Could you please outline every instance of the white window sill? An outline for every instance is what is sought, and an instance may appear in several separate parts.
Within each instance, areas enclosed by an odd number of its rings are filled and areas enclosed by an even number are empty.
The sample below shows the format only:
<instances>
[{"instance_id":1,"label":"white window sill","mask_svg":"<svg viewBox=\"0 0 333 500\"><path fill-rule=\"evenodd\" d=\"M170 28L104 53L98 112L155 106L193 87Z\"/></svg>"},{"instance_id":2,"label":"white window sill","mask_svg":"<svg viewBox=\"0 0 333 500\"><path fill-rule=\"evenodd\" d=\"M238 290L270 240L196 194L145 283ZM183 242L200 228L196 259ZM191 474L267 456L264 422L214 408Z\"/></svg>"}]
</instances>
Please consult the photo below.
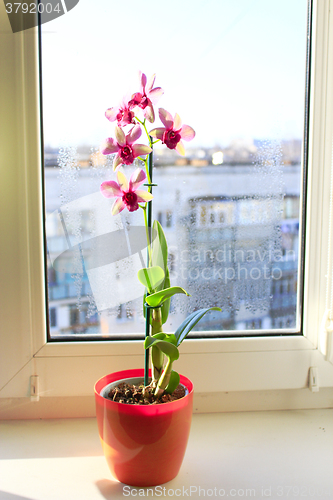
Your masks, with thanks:
<instances>
[{"instance_id":1,"label":"white window sill","mask_svg":"<svg viewBox=\"0 0 333 500\"><path fill-rule=\"evenodd\" d=\"M333 461L333 409L311 410L201 414L194 415L190 438L185 458L178 477L165 485L158 491L134 489L113 481L104 458L98 436L96 420L91 418L58 420L4 421L0 424L2 439L0 452L1 466L0 500L73 500L118 499L135 496L150 498L174 496L198 498L208 496L215 498L225 497L246 498L290 498L307 497L326 499L333 497L333 483L331 469Z\"/></svg>"}]
</instances>

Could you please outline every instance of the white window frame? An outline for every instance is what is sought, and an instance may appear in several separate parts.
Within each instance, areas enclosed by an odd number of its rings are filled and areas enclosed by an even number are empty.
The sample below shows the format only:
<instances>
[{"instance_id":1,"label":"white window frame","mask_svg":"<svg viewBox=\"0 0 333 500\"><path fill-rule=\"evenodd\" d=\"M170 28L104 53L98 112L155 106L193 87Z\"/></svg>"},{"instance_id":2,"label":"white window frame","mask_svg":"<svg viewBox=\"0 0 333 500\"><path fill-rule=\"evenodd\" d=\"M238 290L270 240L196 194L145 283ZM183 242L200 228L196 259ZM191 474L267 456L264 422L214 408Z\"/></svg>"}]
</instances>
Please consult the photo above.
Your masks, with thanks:
<instances>
[{"instance_id":1,"label":"white window frame","mask_svg":"<svg viewBox=\"0 0 333 500\"><path fill-rule=\"evenodd\" d=\"M42 208L42 188L40 130L39 79L37 48L38 37L36 28L12 35L4 4L0 4L0 19L2 34L0 41L0 56L3 76L0 82L0 121L2 145L1 157L5 205L0 214L2 223L0 255L2 271L0 291L1 296L0 405L0 418L23 418L27 416L43 416L42 406L31 400L31 376L38 375L40 400L49 406L60 398L93 398L93 385L98 378L108 372L143 367L143 349L141 341L66 342L48 343L46 339L46 324ZM182 353L176 369L191 378L194 383L198 402L206 400L205 409L217 411L232 407L224 405L226 392L232 394L233 409L254 409L247 401L260 401L260 395L277 394L280 404L272 398L266 407L330 406L332 400L333 366L327 362L318 350L318 335L325 306L325 276L327 265L327 235L333 123L333 43L333 13L330 9L331 0L314 1L313 29L315 34L312 48L311 115L309 146L309 180L307 197L304 321L303 336L280 336L199 340L188 340L182 344ZM310 367L317 367L321 392L321 397L308 391ZM68 413L65 406L53 416L91 415L92 407L88 405L79 413Z\"/></svg>"}]
</instances>

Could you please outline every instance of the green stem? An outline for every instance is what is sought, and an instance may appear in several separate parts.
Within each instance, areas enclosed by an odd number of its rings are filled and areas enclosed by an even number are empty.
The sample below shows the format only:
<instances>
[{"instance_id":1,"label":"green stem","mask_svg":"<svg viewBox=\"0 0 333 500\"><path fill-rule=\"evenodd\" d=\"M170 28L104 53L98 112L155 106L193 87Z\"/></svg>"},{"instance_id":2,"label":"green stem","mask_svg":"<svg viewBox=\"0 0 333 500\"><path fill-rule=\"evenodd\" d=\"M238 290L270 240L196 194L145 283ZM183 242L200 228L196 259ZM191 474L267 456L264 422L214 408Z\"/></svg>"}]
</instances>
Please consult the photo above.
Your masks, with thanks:
<instances>
[{"instance_id":1,"label":"green stem","mask_svg":"<svg viewBox=\"0 0 333 500\"><path fill-rule=\"evenodd\" d=\"M145 160L144 160L146 172L147 180L148 184L150 184L152 183L149 170L148 161L148 155ZM152 187L150 185L148 188L148 192L150 192L152 191Z\"/></svg>"},{"instance_id":2,"label":"green stem","mask_svg":"<svg viewBox=\"0 0 333 500\"><path fill-rule=\"evenodd\" d=\"M168 359L167 363L160 378L159 377L158 383L155 390L155 396L161 396L164 392L169 383L172 369L172 363L170 359Z\"/></svg>"},{"instance_id":3,"label":"green stem","mask_svg":"<svg viewBox=\"0 0 333 500\"><path fill-rule=\"evenodd\" d=\"M152 222L152 203L151 201L143 207L147 241L148 255L148 268L152 266L152 259L151 236L148 230L151 230ZM152 381L155 385L162 369L164 356L163 356L155 350L151 351L152 367ZM146 319L146 336L150 335L150 320L152 320L152 335L157 328L162 327L162 318L159 310L160 318L156 321L155 313L154 309L150 317L150 309L147 308ZM148 192L152 194L152 181L153 159L153 150L144 160L148 185ZM144 382L146 386L148 379L149 357L148 350L145 351L145 369ZM145 124L146 120L142 121L136 117L138 121L143 127L146 133L151 149L153 149L153 141L149 134Z\"/></svg>"},{"instance_id":4,"label":"green stem","mask_svg":"<svg viewBox=\"0 0 333 500\"><path fill-rule=\"evenodd\" d=\"M143 210L144 214L144 219L146 232L147 244L149 260L147 268L151 267L152 261L152 253L150 239L149 231L148 226L147 213L147 209L146 204L144 207L140 205Z\"/></svg>"},{"instance_id":5,"label":"green stem","mask_svg":"<svg viewBox=\"0 0 333 500\"><path fill-rule=\"evenodd\" d=\"M155 389L161 376L163 371L164 355L161 350L154 346L151 349L151 356L152 372L153 376L152 381L152 385ZM151 323L150 321L151 329L151 334L152 336L157 333L163 332L162 320L161 307L152 309L151 316Z\"/></svg>"},{"instance_id":6,"label":"green stem","mask_svg":"<svg viewBox=\"0 0 333 500\"><path fill-rule=\"evenodd\" d=\"M152 146L152 141L151 139L148 131L145 124L146 120L142 121L138 118L136 116L136 118L143 127L145 131L148 138L150 147Z\"/></svg>"},{"instance_id":7,"label":"green stem","mask_svg":"<svg viewBox=\"0 0 333 500\"><path fill-rule=\"evenodd\" d=\"M153 345L150 349L151 353L152 376L152 387L156 388L156 387L161 376L162 375L164 359L164 355L161 350L157 347Z\"/></svg>"},{"instance_id":8,"label":"green stem","mask_svg":"<svg viewBox=\"0 0 333 500\"><path fill-rule=\"evenodd\" d=\"M148 165L148 155L145 159L141 157L139 157L137 158L145 164L145 167L147 179L148 184L151 184L151 180ZM151 190L151 188L149 186L148 192L152 191Z\"/></svg>"},{"instance_id":9,"label":"green stem","mask_svg":"<svg viewBox=\"0 0 333 500\"><path fill-rule=\"evenodd\" d=\"M162 312L160 306L159 308L153 309L152 312L151 323L152 335L156 334L157 333L163 332L162 319Z\"/></svg>"}]
</instances>

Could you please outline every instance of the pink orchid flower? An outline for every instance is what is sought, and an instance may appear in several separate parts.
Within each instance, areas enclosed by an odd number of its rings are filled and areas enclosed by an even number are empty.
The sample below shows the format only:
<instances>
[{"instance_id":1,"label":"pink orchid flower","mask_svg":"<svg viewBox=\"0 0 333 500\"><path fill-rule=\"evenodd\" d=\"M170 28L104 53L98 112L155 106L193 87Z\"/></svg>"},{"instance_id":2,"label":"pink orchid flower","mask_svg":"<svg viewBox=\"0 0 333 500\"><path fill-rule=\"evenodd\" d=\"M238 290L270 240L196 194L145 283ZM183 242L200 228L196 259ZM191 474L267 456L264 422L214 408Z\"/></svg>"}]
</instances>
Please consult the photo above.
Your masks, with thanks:
<instances>
[{"instance_id":1,"label":"pink orchid flower","mask_svg":"<svg viewBox=\"0 0 333 500\"><path fill-rule=\"evenodd\" d=\"M169 112L162 108L159 108L159 116L165 128L156 128L149 132L152 137L160 139L169 149L174 149L180 154L184 156L185 154L185 150L184 145L181 139L188 141L192 140L195 136L195 132L192 127L186 125L182 125L181 119L177 113L175 114L174 119Z\"/></svg>"},{"instance_id":2,"label":"pink orchid flower","mask_svg":"<svg viewBox=\"0 0 333 500\"><path fill-rule=\"evenodd\" d=\"M117 153L113 162L113 168L115 171L119 168L121 164L131 165L136 157L149 154L152 150L150 147L142 144L133 144L141 135L141 129L139 125L135 125L126 136L123 130L119 127L115 125L115 133L116 139L108 138L102 145L100 149L103 155L109 155L107 154Z\"/></svg>"},{"instance_id":3,"label":"pink orchid flower","mask_svg":"<svg viewBox=\"0 0 333 500\"><path fill-rule=\"evenodd\" d=\"M101 184L101 192L106 198L117 197L111 209L112 215L116 215L126 208L131 212L138 210L140 202L144 203L151 200L154 196L152 194L142 190L138 190L138 187L143 183L146 178L146 174L142 169L138 168L133 173L128 181L125 175L120 171L117 172L117 178L118 182L114 181L106 181Z\"/></svg>"},{"instance_id":4,"label":"pink orchid flower","mask_svg":"<svg viewBox=\"0 0 333 500\"><path fill-rule=\"evenodd\" d=\"M117 120L117 124L120 128L129 124L135 124L134 116L134 112L130 108L128 103L128 99L124 98L120 105L108 109L105 113L107 119L112 122Z\"/></svg>"},{"instance_id":5,"label":"pink orchid flower","mask_svg":"<svg viewBox=\"0 0 333 500\"><path fill-rule=\"evenodd\" d=\"M152 124L155 120L155 115L153 107L157 102L164 92L160 87L153 88L154 83L156 75L154 74L147 83L147 78L144 73L140 72L141 92L133 94L132 99L128 104L131 109L137 106L143 110L145 118Z\"/></svg>"}]
</instances>

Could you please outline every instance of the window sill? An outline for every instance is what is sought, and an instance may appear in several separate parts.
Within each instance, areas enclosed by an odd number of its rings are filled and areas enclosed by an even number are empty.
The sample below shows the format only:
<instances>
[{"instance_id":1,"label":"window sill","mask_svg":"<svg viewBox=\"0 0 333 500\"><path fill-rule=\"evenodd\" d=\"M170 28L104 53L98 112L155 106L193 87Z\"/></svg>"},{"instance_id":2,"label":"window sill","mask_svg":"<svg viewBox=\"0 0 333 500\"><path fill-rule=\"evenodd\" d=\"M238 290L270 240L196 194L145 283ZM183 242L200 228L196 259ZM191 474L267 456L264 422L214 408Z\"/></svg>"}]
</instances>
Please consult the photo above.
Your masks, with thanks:
<instances>
[{"instance_id":1,"label":"window sill","mask_svg":"<svg viewBox=\"0 0 333 500\"><path fill-rule=\"evenodd\" d=\"M208 401L209 409L200 406L200 411L243 411L261 409L331 408L330 390L327 400L321 399L326 389L333 387L333 367L324 358L308 339L298 336L239 339L190 340L183 343L181 356L177 363L177 371L189 377L194 384L196 397L203 401ZM66 344L62 343L45 344L37 353L3 388L0 393L0 419L25 418L46 418L88 417L94 415L92 400L94 382L105 374L133 367L142 367L143 359L143 347L141 342L119 342ZM309 367L317 367L320 391L320 396L315 396L312 407L308 402ZM40 403L30 403L30 375L38 375ZM72 406L72 401L79 401L74 406L83 409L74 414L67 409ZM224 394L229 393L227 401L228 406L232 393L235 405L225 407ZM262 397L272 404L262 407ZM66 401L65 405L60 402L61 413L57 401ZM302 405L293 404L300 400L304 401ZM273 399L266 394L278 394ZM82 400L89 402L86 406L82 406ZM253 400L253 405L248 406L248 400ZM55 413L48 412L53 406ZM320 398L322 406L317 403Z\"/></svg>"},{"instance_id":2,"label":"window sill","mask_svg":"<svg viewBox=\"0 0 333 500\"><path fill-rule=\"evenodd\" d=\"M12 421L2 422L2 446L0 452L2 475L0 499L48 500L53 499L71 500L78 497L82 500L113 499L137 496L154 497L183 496L199 497L199 487L203 496L221 497L219 496L261 498L267 496L274 498L298 497L302 496L329 499L333 493L330 467L333 460L333 451L331 445L333 438L333 410L301 410L297 411L200 414L194 415L190 438L185 458L178 477L155 491L134 489L112 480L101 448L95 419L40 420L30 421Z\"/></svg>"}]
</instances>

